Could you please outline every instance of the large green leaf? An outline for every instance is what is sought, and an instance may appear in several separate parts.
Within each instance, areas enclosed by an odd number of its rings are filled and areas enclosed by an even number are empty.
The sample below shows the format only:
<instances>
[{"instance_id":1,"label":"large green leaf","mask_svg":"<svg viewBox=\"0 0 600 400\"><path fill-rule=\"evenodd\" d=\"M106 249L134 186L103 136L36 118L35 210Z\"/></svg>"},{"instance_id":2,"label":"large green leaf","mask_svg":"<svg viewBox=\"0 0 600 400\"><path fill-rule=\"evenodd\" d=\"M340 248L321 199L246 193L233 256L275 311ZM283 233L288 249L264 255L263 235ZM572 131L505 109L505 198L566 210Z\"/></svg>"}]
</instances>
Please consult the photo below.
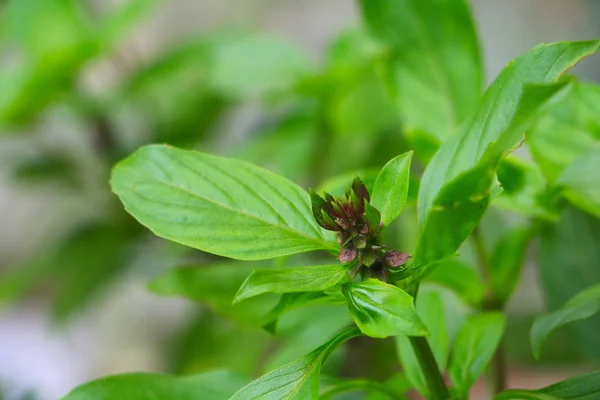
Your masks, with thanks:
<instances>
[{"instance_id":1,"label":"large green leaf","mask_svg":"<svg viewBox=\"0 0 600 400\"><path fill-rule=\"evenodd\" d=\"M587 374L576 376L544 388L535 391L523 390L511 390L503 392L494 397L495 400L516 400L520 399L527 400L555 400L562 399L567 400L571 399L584 400L596 400L600 395L600 371L596 371Z\"/></svg>"},{"instance_id":2,"label":"large green leaf","mask_svg":"<svg viewBox=\"0 0 600 400\"><path fill-rule=\"evenodd\" d=\"M499 313L487 313L485 314L475 315L468 318L458 332L453 346L453 350L449 366L449 374L452 381L455 385L457 392L462 395L466 394L471 387L485 370L495 351L503 334L505 323L505 317Z\"/></svg>"},{"instance_id":3,"label":"large green leaf","mask_svg":"<svg viewBox=\"0 0 600 400\"><path fill-rule=\"evenodd\" d=\"M598 171L600 171L600 141L595 146L595 147L583 154L561 173L556 183L564 188L564 195L572 204L600 218L600 182L598 178Z\"/></svg>"},{"instance_id":4,"label":"large green leaf","mask_svg":"<svg viewBox=\"0 0 600 400\"><path fill-rule=\"evenodd\" d=\"M139 400L160 399L183 400L196 400L200 398L204 400L224 400L230 396L248 380L234 373L223 371L214 371L197 375L180 377L146 373L136 373L112 376L87 383L75 389L61 400Z\"/></svg>"},{"instance_id":5,"label":"large green leaf","mask_svg":"<svg viewBox=\"0 0 600 400\"><path fill-rule=\"evenodd\" d=\"M582 212L572 208L567 208L563 213L559 222L555 224L546 224L540 229L541 239L538 254L538 263L542 286L549 311L554 311L560 308L578 293L592 285L600 283L600 224L598 220ZM596 316L589 319L572 323L564 328L570 347L586 358L600 360L600 337L597 330L600 325L600 316Z\"/></svg>"},{"instance_id":6,"label":"large green leaf","mask_svg":"<svg viewBox=\"0 0 600 400\"><path fill-rule=\"evenodd\" d=\"M111 180L112 189L120 198L128 212L159 236L211 253L227 257L245 260L266 259L314 250L336 250L338 246L325 240L322 231L313 218L307 193L293 183L267 170L237 160L222 158L192 151L187 151L161 145L152 145L141 148L114 168Z\"/></svg>"},{"instance_id":7,"label":"large green leaf","mask_svg":"<svg viewBox=\"0 0 600 400\"><path fill-rule=\"evenodd\" d=\"M597 284L579 293L571 299L561 308L549 314L536 318L532 327L531 336L532 349L535 356L539 357L543 345L548 336L556 329L571 322L588 318L600 312L600 284Z\"/></svg>"},{"instance_id":8,"label":"large green leaf","mask_svg":"<svg viewBox=\"0 0 600 400\"><path fill-rule=\"evenodd\" d=\"M402 117L409 132L430 135L436 142L441 142L452 134L454 130L474 108L480 96L482 84L480 53L472 18L466 0L361 0L364 19L374 35L383 41L391 50L389 67L392 77L392 89Z\"/></svg>"},{"instance_id":9,"label":"large green leaf","mask_svg":"<svg viewBox=\"0 0 600 400\"><path fill-rule=\"evenodd\" d=\"M456 294L462 297L466 303L475 306L479 305L483 299L486 289L476 269L455 259L448 259L437 264L435 269L425 279L426 282L434 282L449 288L456 292Z\"/></svg>"},{"instance_id":10,"label":"large green leaf","mask_svg":"<svg viewBox=\"0 0 600 400\"><path fill-rule=\"evenodd\" d=\"M352 338L361 334L354 326L343 331L323 345L305 356L268 373L245 386L233 395L230 399L235 400L258 399L296 399L309 400L318 398L319 378L321 366L339 345Z\"/></svg>"},{"instance_id":11,"label":"large green leaf","mask_svg":"<svg viewBox=\"0 0 600 400\"><path fill-rule=\"evenodd\" d=\"M331 265L277 269L260 269L253 271L242 285L234 298L234 302L238 302L245 299L265 293L290 293L322 291L326 290L344 281L350 280L348 273L351 266L339 264Z\"/></svg>"},{"instance_id":12,"label":"large green leaf","mask_svg":"<svg viewBox=\"0 0 600 400\"><path fill-rule=\"evenodd\" d=\"M422 234L415 259L416 264L427 264L454 253L478 222L486 208L493 182L493 177L499 160L523 140L523 133L535 120L538 115L566 94L572 85L566 80L555 83L564 72L583 57L596 51L600 45L599 41L564 42L536 47L507 66L485 93L479 105L461 126L461 130L442 145L425 170L419 193L419 218ZM456 187L457 182L464 179L478 182L479 190L467 190L461 196ZM439 214L448 214L451 204L439 202L442 197L463 205L461 210L455 206L450 209L457 217L449 221L454 225L450 230L448 216L440 218ZM439 232L437 240L432 240L435 232ZM463 204L474 203L470 207Z\"/></svg>"},{"instance_id":13,"label":"large green leaf","mask_svg":"<svg viewBox=\"0 0 600 400\"><path fill-rule=\"evenodd\" d=\"M408 194L411 161L412 157L412 151L396 157L387 163L382 169L376 179L371 198L371 205L380 211L381 215L381 220L385 226L388 226L391 222L397 218L405 204Z\"/></svg>"},{"instance_id":14,"label":"large green leaf","mask_svg":"<svg viewBox=\"0 0 600 400\"><path fill-rule=\"evenodd\" d=\"M527 134L527 145L535 161L541 168L546 178L553 182L557 179L566 167L600 141L600 87L594 84L577 82L574 88L563 100L559 102L534 125Z\"/></svg>"},{"instance_id":15,"label":"large green leaf","mask_svg":"<svg viewBox=\"0 0 600 400\"><path fill-rule=\"evenodd\" d=\"M342 290L349 303L349 310L356 323L363 333L371 337L382 338L399 335L420 336L428 335L428 331L415 310L412 297L397 287L372 278L360 283L352 282L343 285Z\"/></svg>"}]
</instances>

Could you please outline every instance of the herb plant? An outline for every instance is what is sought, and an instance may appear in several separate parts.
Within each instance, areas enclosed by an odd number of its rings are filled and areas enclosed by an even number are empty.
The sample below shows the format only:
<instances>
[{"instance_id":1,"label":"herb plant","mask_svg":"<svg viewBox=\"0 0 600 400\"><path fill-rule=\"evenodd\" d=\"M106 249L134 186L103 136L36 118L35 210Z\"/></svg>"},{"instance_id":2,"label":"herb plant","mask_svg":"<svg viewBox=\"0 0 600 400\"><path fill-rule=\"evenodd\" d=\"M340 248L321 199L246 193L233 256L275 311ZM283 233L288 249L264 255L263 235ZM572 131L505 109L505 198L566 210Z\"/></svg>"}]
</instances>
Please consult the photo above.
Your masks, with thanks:
<instances>
[{"instance_id":1,"label":"herb plant","mask_svg":"<svg viewBox=\"0 0 600 400\"><path fill-rule=\"evenodd\" d=\"M145 145L114 167L110 183L128 213L158 236L217 256L246 262L233 264L242 271L252 270L231 301L238 307L266 296L278 295L276 303L247 312L246 316L276 335L279 321L292 310L322 304L336 306L337 314L351 316L351 324L330 337L322 337L321 345L292 362L286 363L251 381L232 372L218 371L184 377L137 374L111 377L85 384L66 396L65 400L90 399L303 399L330 398L347 391L367 392L373 398L403 399L412 388L428 399L467 398L474 383L487 371L490 391L499 399L595 399L600 391L600 371L578 376L539 390L507 389L503 344L507 323L504 310L520 277L528 244L539 235L542 264L562 261L552 257L568 225L600 215L600 184L595 173L600 167L598 111L600 88L563 75L581 59L599 50L600 40L541 44L508 64L484 92L477 39L467 3L461 0L360 0L360 6L378 66L378 77L384 83L411 151L399 151L374 175L345 175L308 191L286 178L249 162L163 145ZM387 382L368 379L341 380L321 373L340 346L356 337L394 338L403 372ZM568 293L553 312L535 319L531 333L533 354L540 355L545 339L560 326L590 317L600 311L600 291L597 284L577 294ZM169 273L150 284L153 291L175 293L215 303L219 293L210 293L211 278L194 282L195 271L188 269ZM522 218L516 226L486 223L496 209L509 210ZM464 313L449 310L442 292L426 289L432 283L456 293ZM318 79L305 79L296 87L305 97L322 100ZM534 164L517 159L511 154L525 144L533 156ZM335 146L323 122L323 149ZM398 235L414 235L414 243L396 239ZM462 253L472 251L476 270ZM262 260L278 259L273 265Z\"/></svg>"}]
</instances>

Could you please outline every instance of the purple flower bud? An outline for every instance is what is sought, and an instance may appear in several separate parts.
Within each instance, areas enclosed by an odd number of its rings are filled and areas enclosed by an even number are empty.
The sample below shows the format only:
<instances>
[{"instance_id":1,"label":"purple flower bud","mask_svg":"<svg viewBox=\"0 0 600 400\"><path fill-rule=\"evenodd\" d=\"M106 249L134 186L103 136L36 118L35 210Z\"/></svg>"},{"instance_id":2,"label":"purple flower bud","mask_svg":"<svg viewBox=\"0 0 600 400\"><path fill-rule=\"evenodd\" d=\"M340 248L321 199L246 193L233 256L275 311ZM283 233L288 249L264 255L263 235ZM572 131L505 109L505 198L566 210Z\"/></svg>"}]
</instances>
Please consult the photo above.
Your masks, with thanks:
<instances>
[{"instance_id":1,"label":"purple flower bud","mask_svg":"<svg viewBox=\"0 0 600 400\"><path fill-rule=\"evenodd\" d=\"M358 254L357 249L351 245L341 249L339 257L339 260L343 263L347 263L351 262L355 260Z\"/></svg>"},{"instance_id":2,"label":"purple flower bud","mask_svg":"<svg viewBox=\"0 0 600 400\"><path fill-rule=\"evenodd\" d=\"M385 256L385 263L390 267L398 267L405 264L407 261L411 256L405 253L400 252L396 251L389 251Z\"/></svg>"}]
</instances>

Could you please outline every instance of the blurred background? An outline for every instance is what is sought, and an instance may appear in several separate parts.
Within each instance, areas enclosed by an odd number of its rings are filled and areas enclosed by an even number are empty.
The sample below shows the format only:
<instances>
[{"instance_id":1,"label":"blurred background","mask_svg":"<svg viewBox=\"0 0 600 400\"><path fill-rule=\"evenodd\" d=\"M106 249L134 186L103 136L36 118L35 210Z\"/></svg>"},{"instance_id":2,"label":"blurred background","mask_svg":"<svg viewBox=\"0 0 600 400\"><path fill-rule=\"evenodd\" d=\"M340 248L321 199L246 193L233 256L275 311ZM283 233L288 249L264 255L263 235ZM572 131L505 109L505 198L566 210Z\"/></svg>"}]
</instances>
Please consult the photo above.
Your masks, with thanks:
<instances>
[{"instance_id":1,"label":"blurred background","mask_svg":"<svg viewBox=\"0 0 600 400\"><path fill-rule=\"evenodd\" d=\"M327 308L295 314L282 321L279 336L274 339L247 320L247 311L233 310L228 302L238 285L256 264L239 267L155 238L126 214L107 185L111 166L143 144L158 142L246 159L276 171L306 187L322 184L326 178L357 170L367 176L392 157L410 148L399 127L398 118L376 74L377 48L361 29L356 7L351 0L222 0L120 1L0 0L0 399L57 399L79 384L104 375L133 371L189 373L220 367L254 375L309 351L348 322L348 316ZM472 7L479 31L488 84L508 61L539 43L600 37L600 2L591 0L472 0ZM511 304L507 344L510 386L535 388L592 368L600 359L600 335L573 329L553 336L540 363L532 360L527 339L531 319L551 304L562 304L569 294L555 294L551 285L540 284L536 242L527 255L527 268ZM347 376L388 376L398 365L388 359L390 344L382 340L371 344L358 342L350 347L351 357L337 360ZM590 253L574 280L585 286L600 279L600 223L572 209L572 231L586 239L575 244L577 251ZM171 267L206 263L206 279L197 281L200 304L174 296L168 282L155 280ZM600 81L600 58L583 61L574 74L588 81ZM411 226L398 227L399 240L409 249ZM513 218L498 210L496 218Z\"/></svg>"}]
</instances>

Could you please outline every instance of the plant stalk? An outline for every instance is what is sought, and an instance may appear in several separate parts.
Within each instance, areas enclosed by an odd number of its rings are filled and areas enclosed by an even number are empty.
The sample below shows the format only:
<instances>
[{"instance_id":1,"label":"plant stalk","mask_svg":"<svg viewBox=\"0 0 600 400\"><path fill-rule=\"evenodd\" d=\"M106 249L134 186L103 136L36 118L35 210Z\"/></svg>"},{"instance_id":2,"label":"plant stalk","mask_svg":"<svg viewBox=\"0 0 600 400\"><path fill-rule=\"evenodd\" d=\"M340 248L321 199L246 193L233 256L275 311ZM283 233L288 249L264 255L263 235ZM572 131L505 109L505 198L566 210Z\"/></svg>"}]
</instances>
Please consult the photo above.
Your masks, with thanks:
<instances>
[{"instance_id":1,"label":"plant stalk","mask_svg":"<svg viewBox=\"0 0 600 400\"><path fill-rule=\"evenodd\" d=\"M410 342L420 365L430 392L431 399L436 400L446 400L450 398L450 395L442 375L438 367L430 346L425 337L409 337Z\"/></svg>"},{"instance_id":2,"label":"plant stalk","mask_svg":"<svg viewBox=\"0 0 600 400\"><path fill-rule=\"evenodd\" d=\"M497 297L491 285L491 269L488 256L480 229L477 227L472 233L472 235L479 267L484 281L487 287L487 292L483 307L484 311L503 311L504 305ZM506 389L506 363L504 338L501 338L493 357L488 375L489 387L493 395L498 394Z\"/></svg>"}]
</instances>

